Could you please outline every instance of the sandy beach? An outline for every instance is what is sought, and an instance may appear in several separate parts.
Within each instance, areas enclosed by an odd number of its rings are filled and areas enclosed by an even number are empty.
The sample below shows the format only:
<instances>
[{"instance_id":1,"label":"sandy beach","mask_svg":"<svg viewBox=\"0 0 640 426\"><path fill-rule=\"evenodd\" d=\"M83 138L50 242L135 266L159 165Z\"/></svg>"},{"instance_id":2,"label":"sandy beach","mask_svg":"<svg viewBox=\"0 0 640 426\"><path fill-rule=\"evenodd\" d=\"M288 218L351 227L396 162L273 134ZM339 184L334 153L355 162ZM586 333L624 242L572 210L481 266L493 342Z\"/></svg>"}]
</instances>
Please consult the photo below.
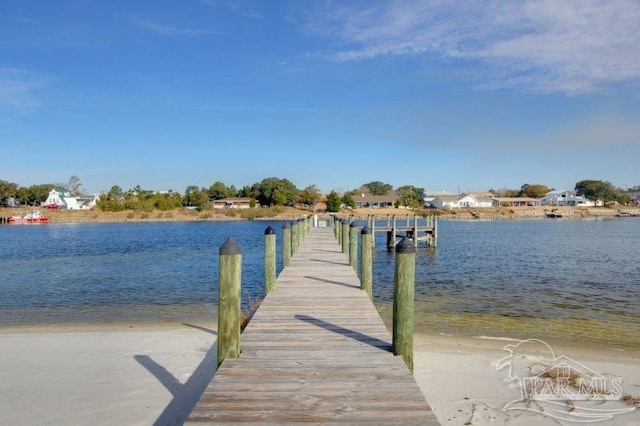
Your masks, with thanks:
<instances>
[{"instance_id":1,"label":"sandy beach","mask_svg":"<svg viewBox=\"0 0 640 426\"><path fill-rule=\"evenodd\" d=\"M216 362L215 324L146 324L72 325L6 328L0 332L0 364L2 368L0 387L0 418L5 425L84 425L88 424L119 425L179 424L190 411L213 374ZM556 416L536 413L533 409L553 410L540 404L524 407L512 404L510 411L503 408L509 403L521 399L520 385L509 378L509 368L498 369L499 361L512 367L512 372L525 376L532 365L549 362L548 347L520 348L515 353L504 350L506 345L512 347L519 342L501 338L415 335L415 378L441 423L453 425L495 425L572 424L558 417L571 411L566 409L558 410ZM609 378L621 377L624 391L637 397L640 393L640 350L552 345L556 357L564 356ZM626 425L640 424L640 410L621 412L632 408L619 401L598 401L594 406L598 413L615 413L611 418L597 424ZM582 408L576 405L571 412L580 413Z\"/></svg>"}]
</instances>

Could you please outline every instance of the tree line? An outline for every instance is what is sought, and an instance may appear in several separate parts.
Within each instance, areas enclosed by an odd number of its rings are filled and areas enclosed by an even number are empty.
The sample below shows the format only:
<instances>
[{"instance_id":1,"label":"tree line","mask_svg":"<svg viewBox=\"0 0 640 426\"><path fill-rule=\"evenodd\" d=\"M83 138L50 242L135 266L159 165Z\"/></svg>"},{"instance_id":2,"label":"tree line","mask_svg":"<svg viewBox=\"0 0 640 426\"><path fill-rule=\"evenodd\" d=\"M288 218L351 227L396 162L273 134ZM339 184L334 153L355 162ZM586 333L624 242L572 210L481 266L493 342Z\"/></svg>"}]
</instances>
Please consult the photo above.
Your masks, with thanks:
<instances>
[{"instance_id":1,"label":"tree line","mask_svg":"<svg viewBox=\"0 0 640 426\"><path fill-rule=\"evenodd\" d=\"M217 181L208 187L188 186L182 194L172 190L160 192L144 189L138 185L126 191L116 184L106 193L101 195L98 207L105 211L142 210L146 211L159 210L170 210L181 207L189 207L201 210L209 208L212 202L219 199L239 197L251 199L251 206L287 206L302 205L312 210L323 196L315 184L299 190L289 179L269 177L253 184L240 188ZM364 184L357 188L343 193L333 190L326 197L327 211L337 212L344 207L355 207L355 198L361 194L382 196L394 194L396 207L403 206L411 208L422 208L425 195L424 188L411 185L405 185L394 189L392 185L379 181L373 181ZM53 188L62 188L74 195L79 195L82 184L78 176L72 176L67 183L43 184L22 187L15 183L0 180L0 205L9 205L12 200L15 205L37 206L43 203ZM609 182L598 180L583 180L576 183L575 187L576 193L592 200L600 200L604 202L616 201L622 204L630 203L629 193L635 188L625 190L615 187ZM490 190L495 196L540 198L553 189L541 184L523 184L519 190L507 189Z\"/></svg>"}]
</instances>

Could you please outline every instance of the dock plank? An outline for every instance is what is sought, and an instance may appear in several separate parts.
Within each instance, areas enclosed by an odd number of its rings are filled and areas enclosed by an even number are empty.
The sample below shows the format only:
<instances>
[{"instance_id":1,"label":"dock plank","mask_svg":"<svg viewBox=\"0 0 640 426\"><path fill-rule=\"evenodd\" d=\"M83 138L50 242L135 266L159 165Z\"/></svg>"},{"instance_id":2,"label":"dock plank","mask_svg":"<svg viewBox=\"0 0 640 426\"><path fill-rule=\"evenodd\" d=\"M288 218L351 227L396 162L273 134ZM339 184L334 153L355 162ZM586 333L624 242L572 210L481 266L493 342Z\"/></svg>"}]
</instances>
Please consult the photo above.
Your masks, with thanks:
<instances>
[{"instance_id":1,"label":"dock plank","mask_svg":"<svg viewBox=\"0 0 640 426\"><path fill-rule=\"evenodd\" d=\"M283 270L277 278L277 290L267 296L241 336L241 356L235 359L225 359L187 420L189 425L250 423L257 424L359 424L439 424L404 361L391 353L391 337L370 299L360 288L359 280L336 242L330 229L314 228L291 260L291 265Z\"/></svg>"}]
</instances>

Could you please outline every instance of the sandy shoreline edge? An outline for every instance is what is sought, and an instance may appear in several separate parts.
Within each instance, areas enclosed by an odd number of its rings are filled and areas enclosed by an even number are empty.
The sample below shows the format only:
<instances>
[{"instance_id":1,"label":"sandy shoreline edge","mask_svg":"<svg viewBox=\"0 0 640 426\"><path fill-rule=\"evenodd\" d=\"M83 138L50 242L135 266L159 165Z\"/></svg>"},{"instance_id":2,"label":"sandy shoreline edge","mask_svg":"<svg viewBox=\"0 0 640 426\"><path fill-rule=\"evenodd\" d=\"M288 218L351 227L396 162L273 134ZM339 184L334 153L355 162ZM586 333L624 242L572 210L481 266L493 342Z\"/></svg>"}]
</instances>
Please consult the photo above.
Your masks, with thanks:
<instances>
[{"instance_id":1,"label":"sandy shoreline edge","mask_svg":"<svg viewBox=\"0 0 640 426\"><path fill-rule=\"evenodd\" d=\"M0 363L4 372L0 387L0 416L6 424L112 424L117 425L178 424L191 409L213 374L216 362L216 324L200 323L135 323L75 324L7 327L0 330ZM476 337L415 334L415 378L442 424L558 424L558 419L526 410L504 410L505 405L521 397L519 385L508 379L507 369L496 369L498 362L506 356L504 347L517 341L498 337ZM626 393L640 394L640 350L624 350L601 347L553 344L556 355L564 355L608 377L622 377ZM538 349L517 355L513 362L521 367L544 360L545 354ZM598 424L640 424L640 410L618 415ZM625 404L617 403L613 408L624 408Z\"/></svg>"}]
</instances>

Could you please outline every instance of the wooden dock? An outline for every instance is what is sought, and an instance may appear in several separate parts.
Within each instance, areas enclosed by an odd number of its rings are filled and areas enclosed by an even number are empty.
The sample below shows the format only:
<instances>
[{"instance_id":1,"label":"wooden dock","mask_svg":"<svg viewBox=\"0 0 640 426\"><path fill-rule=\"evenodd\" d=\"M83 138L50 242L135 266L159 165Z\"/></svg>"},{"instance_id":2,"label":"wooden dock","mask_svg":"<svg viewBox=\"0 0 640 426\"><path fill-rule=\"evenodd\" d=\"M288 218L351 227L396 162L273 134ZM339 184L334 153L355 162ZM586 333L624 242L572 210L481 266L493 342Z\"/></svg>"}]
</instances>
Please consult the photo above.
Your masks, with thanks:
<instances>
[{"instance_id":1,"label":"wooden dock","mask_svg":"<svg viewBox=\"0 0 640 426\"><path fill-rule=\"evenodd\" d=\"M388 249L393 249L396 245L403 237L407 237L411 239L417 247L419 241L424 241L427 247L437 247L438 234L437 231L437 217L434 215L420 216L406 214L408 215L388 215L384 217L372 215L364 216L357 216L351 215L344 219L349 222L358 221L365 222L372 232L374 245L376 232L382 232L386 233L386 245Z\"/></svg>"},{"instance_id":2,"label":"wooden dock","mask_svg":"<svg viewBox=\"0 0 640 426\"><path fill-rule=\"evenodd\" d=\"M215 423L220 424L250 423L267 424L313 423L318 424L439 424L402 358L391 353L391 337L369 297L360 288L360 282L329 228L314 228L291 260L291 265L283 270L277 278L277 289L266 297L241 336L241 356L225 359L188 419L187 424Z\"/></svg>"}]
</instances>

